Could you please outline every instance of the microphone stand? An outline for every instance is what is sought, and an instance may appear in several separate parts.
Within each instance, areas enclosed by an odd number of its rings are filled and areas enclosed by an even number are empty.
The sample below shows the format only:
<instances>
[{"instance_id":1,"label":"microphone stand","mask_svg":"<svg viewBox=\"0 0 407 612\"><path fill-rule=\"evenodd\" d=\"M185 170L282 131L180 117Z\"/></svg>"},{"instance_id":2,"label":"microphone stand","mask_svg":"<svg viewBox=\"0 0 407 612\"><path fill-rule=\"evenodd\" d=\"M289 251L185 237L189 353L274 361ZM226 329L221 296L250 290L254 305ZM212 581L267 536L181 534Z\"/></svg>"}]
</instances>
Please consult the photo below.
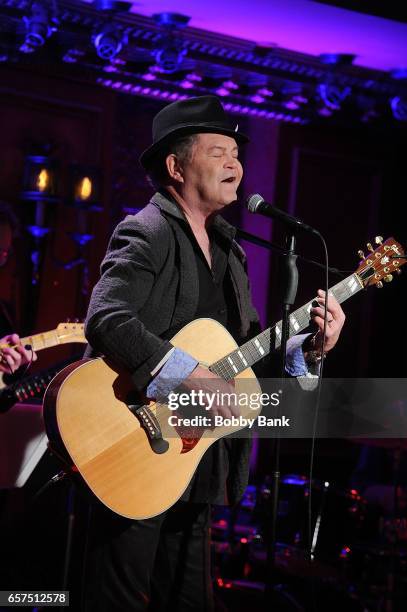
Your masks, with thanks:
<instances>
[{"instance_id":1,"label":"microphone stand","mask_svg":"<svg viewBox=\"0 0 407 612\"><path fill-rule=\"evenodd\" d=\"M286 375L286 356L287 342L290 334L289 319L290 311L295 301L298 285L298 271L296 263L297 257L295 253L296 239L294 234L289 234L286 238L287 251L283 256L281 271L282 293L282 310L283 308L281 343L281 367L282 397L284 398ZM275 583L274 576L276 565L278 504L280 477L280 434L276 433L273 446L273 461L272 484L270 502L271 513L267 531L267 561L265 593L266 603L272 604ZM281 416L281 401L277 408L277 418Z\"/></svg>"},{"instance_id":2,"label":"microphone stand","mask_svg":"<svg viewBox=\"0 0 407 612\"><path fill-rule=\"evenodd\" d=\"M283 248L279 246L245 231L240 228L236 228L236 237L265 248L271 251L275 251L279 255L287 255L287 251ZM330 266L328 269L329 273L337 276L341 278L345 278L354 272L354 270L341 270ZM325 271L326 269L326 265L300 255L296 255L298 260L319 268ZM406 257L399 257L395 256L390 259L401 259Z\"/></svg>"}]
</instances>

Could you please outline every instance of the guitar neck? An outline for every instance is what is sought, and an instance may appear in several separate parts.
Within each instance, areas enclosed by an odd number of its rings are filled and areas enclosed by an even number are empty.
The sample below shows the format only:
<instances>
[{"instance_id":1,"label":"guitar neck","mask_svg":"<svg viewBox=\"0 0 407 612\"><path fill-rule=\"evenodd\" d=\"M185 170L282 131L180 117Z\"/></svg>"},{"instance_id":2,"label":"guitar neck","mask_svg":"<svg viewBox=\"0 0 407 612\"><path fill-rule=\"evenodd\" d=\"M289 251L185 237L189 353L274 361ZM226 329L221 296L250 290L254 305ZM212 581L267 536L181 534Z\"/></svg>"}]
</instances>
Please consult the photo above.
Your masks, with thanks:
<instances>
[{"instance_id":1,"label":"guitar neck","mask_svg":"<svg viewBox=\"0 0 407 612\"><path fill-rule=\"evenodd\" d=\"M53 347L60 344L60 340L56 331L57 330L51 330L46 332L40 333L22 338L20 340L21 344L24 346L30 345L35 352L39 351L44 349Z\"/></svg>"},{"instance_id":2,"label":"guitar neck","mask_svg":"<svg viewBox=\"0 0 407 612\"><path fill-rule=\"evenodd\" d=\"M33 350L37 352L44 349L67 343L74 342L84 343L86 340L82 333L77 332L74 334L68 330L65 334L60 331L59 334L57 329L56 329L20 338L20 343L23 347L29 345ZM0 350L10 347L10 344L0 344Z\"/></svg>"},{"instance_id":3,"label":"guitar neck","mask_svg":"<svg viewBox=\"0 0 407 612\"><path fill-rule=\"evenodd\" d=\"M227 380L231 379L256 363L273 351L281 347L282 322L281 320L273 326L265 330L238 348L210 366L210 370ZM337 302L342 303L364 288L363 284L357 274L354 273L328 290L339 301ZM308 327L311 321L311 317L310 312L313 307L313 303L316 298L313 299L290 314L289 319L289 337L296 335Z\"/></svg>"}]
</instances>

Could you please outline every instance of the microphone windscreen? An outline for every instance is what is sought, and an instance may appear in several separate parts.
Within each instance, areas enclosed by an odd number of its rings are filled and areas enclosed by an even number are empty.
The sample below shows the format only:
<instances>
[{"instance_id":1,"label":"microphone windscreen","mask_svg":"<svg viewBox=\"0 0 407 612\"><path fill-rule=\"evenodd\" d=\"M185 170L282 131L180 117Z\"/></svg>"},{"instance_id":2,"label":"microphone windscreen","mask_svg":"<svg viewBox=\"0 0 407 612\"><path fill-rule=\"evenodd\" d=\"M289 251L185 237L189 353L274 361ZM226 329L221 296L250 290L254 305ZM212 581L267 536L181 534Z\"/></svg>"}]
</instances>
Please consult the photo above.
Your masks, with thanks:
<instances>
[{"instance_id":1,"label":"microphone windscreen","mask_svg":"<svg viewBox=\"0 0 407 612\"><path fill-rule=\"evenodd\" d=\"M254 213L256 212L259 205L263 202L264 202L264 198L259 194L252 194L247 200L246 204L247 208L250 212Z\"/></svg>"}]
</instances>

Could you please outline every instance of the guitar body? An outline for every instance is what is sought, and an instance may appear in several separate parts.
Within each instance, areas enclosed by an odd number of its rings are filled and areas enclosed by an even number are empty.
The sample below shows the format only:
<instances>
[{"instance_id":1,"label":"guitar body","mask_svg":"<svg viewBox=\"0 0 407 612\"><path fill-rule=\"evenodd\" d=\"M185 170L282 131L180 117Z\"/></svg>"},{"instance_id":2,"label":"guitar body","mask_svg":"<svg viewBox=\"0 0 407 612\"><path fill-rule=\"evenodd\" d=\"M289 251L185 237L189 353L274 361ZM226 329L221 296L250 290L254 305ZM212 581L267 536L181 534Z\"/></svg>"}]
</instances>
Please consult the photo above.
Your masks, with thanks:
<instances>
[{"instance_id":1,"label":"guitar body","mask_svg":"<svg viewBox=\"0 0 407 612\"><path fill-rule=\"evenodd\" d=\"M142 519L152 517L171 507L181 496L187 487L204 453L216 440L242 428L218 427L214 430L202 429L196 444L186 444L178 431L168 423L169 416L178 414L164 405L153 402L146 404L160 425L163 439L169 444L164 452L155 452L149 438L138 417L133 414L126 403L132 388L129 374L114 368L107 360L101 358L77 362L62 370L49 385L44 400L44 418L51 447L70 464L74 464L93 493L112 511L129 518ZM171 340L172 344L192 355L204 366L209 366L237 348L235 341L222 325L210 319L199 319L188 324ZM248 368L235 377L235 393L260 393L260 388L252 370ZM259 413L248 406L239 406L242 416L255 417Z\"/></svg>"}]
</instances>

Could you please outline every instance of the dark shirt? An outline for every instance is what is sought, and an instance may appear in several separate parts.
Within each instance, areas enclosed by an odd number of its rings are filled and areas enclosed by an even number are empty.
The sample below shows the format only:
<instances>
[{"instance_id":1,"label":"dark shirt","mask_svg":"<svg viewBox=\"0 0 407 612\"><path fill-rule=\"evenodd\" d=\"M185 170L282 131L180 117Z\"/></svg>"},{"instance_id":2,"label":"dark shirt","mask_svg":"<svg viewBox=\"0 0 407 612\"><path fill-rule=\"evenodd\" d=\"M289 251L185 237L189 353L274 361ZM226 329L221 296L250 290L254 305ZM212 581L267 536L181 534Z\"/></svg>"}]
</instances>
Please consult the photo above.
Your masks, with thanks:
<instances>
[{"instance_id":1,"label":"dark shirt","mask_svg":"<svg viewBox=\"0 0 407 612\"><path fill-rule=\"evenodd\" d=\"M204 318L211 318L222 324L232 335L238 344L241 340L239 333L239 314L234 291L229 271L227 267L228 256L230 248L230 241L215 231L209 231L210 240L211 258L212 267L210 268L202 251L191 229L187 227L185 222L180 221L180 225L185 235L191 242L195 256L198 275L199 291L198 303L193 319ZM169 341L184 325L172 326L161 336Z\"/></svg>"},{"instance_id":2,"label":"dark shirt","mask_svg":"<svg viewBox=\"0 0 407 612\"><path fill-rule=\"evenodd\" d=\"M199 299L194 319L209 318L217 321L225 327L238 342L238 309L229 271L227 266L230 242L215 231L210 231L211 269L192 231L181 220L180 224L186 235L190 240L194 251L197 267L199 286ZM198 503L202 503L212 499L219 486L218 479L218 467L217 463L218 453L217 444L225 444L225 439L222 442L218 441L211 445L202 458L191 482L181 499ZM166 338L170 338L179 330L170 329L171 336L166 334ZM227 444L232 445L234 440L227 440Z\"/></svg>"}]
</instances>

